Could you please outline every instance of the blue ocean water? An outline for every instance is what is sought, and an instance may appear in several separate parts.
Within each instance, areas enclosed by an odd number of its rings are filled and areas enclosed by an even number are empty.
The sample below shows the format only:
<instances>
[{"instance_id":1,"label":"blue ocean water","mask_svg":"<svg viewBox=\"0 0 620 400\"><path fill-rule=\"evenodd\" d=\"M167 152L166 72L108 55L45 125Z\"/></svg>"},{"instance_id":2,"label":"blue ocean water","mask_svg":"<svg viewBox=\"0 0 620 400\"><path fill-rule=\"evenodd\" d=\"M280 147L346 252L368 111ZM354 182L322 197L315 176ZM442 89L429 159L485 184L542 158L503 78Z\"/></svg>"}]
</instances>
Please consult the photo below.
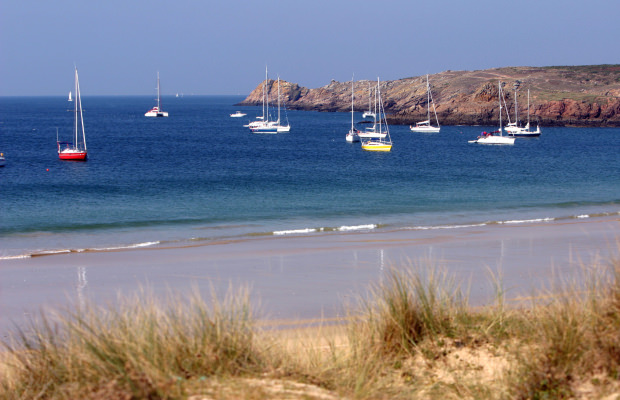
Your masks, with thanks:
<instances>
[{"instance_id":1,"label":"blue ocean water","mask_svg":"<svg viewBox=\"0 0 620 400\"><path fill-rule=\"evenodd\" d=\"M492 127L444 126L439 134L412 133L406 126L389 126L394 146L390 153L364 152L359 145L344 142L350 123L350 113L287 111L291 132L274 135L254 134L242 126L261 113L260 107L236 107L242 96L203 96L163 97L162 108L170 113L169 118L146 118L143 114L155 104L151 96L119 97L82 97L89 158L87 162L58 161L56 150L56 128L62 140L70 140L73 121L72 105L63 97L0 97L0 151L4 153L8 163L0 171L0 259L49 252L76 251L145 246L179 246L266 235L309 235L327 231L354 230L455 228L468 225L568 218L583 218L620 212L620 128L544 128L541 138L517 139L514 146L486 146L467 143ZM238 108L249 115L240 119L228 117Z\"/></svg>"}]
</instances>

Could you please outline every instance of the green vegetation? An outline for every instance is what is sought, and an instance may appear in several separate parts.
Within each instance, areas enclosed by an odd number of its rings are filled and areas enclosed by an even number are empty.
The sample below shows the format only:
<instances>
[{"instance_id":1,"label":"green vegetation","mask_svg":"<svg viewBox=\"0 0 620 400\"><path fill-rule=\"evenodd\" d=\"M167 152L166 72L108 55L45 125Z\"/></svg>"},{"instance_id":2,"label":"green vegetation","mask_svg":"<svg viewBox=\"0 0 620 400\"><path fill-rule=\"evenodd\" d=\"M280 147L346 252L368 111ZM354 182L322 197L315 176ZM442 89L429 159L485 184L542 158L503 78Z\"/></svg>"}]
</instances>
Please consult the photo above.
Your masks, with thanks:
<instances>
[{"instance_id":1,"label":"green vegetation","mask_svg":"<svg viewBox=\"0 0 620 400\"><path fill-rule=\"evenodd\" d=\"M188 299L170 295L158 304L148 292L120 302L117 307L101 308L91 305L55 315L43 315L42 321L16 333L0 355L0 397L8 399L91 399L108 398L131 399L251 399L274 398L331 399L343 398L370 399L427 398L436 399L489 398L494 399L603 398L620 393L620 259L605 264L582 267L583 275L519 304L507 306L500 277L490 278L496 289L495 303L478 309L469 305L467 296L449 274L433 265L409 266L392 270L349 308L349 316L342 324L295 330L269 329L253 318L247 289L231 290L221 302L214 295L206 302L196 290Z\"/></svg>"}]
</instances>

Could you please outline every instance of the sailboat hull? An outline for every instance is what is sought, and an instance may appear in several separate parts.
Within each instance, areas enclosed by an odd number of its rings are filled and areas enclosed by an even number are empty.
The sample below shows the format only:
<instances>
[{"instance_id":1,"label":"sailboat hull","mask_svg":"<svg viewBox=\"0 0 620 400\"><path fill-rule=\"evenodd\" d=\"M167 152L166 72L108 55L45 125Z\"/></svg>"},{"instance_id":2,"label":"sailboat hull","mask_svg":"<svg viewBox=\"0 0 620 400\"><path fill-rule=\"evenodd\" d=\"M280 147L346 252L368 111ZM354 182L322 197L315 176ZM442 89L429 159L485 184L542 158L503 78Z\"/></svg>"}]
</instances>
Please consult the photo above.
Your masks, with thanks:
<instances>
[{"instance_id":1,"label":"sailboat hull","mask_svg":"<svg viewBox=\"0 0 620 400\"><path fill-rule=\"evenodd\" d=\"M374 151L387 152L391 151L392 147L392 143L387 142L369 141L365 141L367 142L363 142L361 146L363 150L370 151Z\"/></svg>"},{"instance_id":2,"label":"sailboat hull","mask_svg":"<svg viewBox=\"0 0 620 400\"><path fill-rule=\"evenodd\" d=\"M509 133L509 136L514 137L538 137L542 134L539 132L512 132L514 133Z\"/></svg>"},{"instance_id":3,"label":"sailboat hull","mask_svg":"<svg viewBox=\"0 0 620 400\"><path fill-rule=\"evenodd\" d=\"M86 161L87 159L87 152L85 151L79 151L67 150L59 153L59 160L76 161Z\"/></svg>"},{"instance_id":4,"label":"sailboat hull","mask_svg":"<svg viewBox=\"0 0 620 400\"><path fill-rule=\"evenodd\" d=\"M488 135L490 136L480 136L477 140L469 141L470 143L474 143L492 145L513 145L516 138L512 137L500 136Z\"/></svg>"},{"instance_id":5,"label":"sailboat hull","mask_svg":"<svg viewBox=\"0 0 620 400\"><path fill-rule=\"evenodd\" d=\"M440 127L426 126L410 126L410 130L413 132L430 133L436 133L440 132Z\"/></svg>"}]
</instances>

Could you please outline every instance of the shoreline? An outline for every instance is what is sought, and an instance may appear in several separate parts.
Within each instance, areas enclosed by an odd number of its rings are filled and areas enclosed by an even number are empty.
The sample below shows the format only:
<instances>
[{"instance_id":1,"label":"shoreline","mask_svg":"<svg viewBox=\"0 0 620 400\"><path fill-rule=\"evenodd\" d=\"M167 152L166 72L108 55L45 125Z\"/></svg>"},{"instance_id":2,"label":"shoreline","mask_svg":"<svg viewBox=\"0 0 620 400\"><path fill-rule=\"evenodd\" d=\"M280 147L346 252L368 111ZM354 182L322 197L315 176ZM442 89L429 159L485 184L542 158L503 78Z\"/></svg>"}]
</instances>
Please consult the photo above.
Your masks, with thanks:
<instances>
[{"instance_id":1,"label":"shoreline","mask_svg":"<svg viewBox=\"0 0 620 400\"><path fill-rule=\"evenodd\" d=\"M490 274L501 277L507 300L526 296L536 289L551 287L556 279L568 279L580 265L596 264L617 254L620 234L620 215L593 218L475 226L450 230L406 230L333 233L309 236L262 237L241 241L229 241L177 248L146 248L118 251L72 253L42 257L2 260L0 268L3 278L0 284L0 337L14 324L21 326L45 308L57 309L91 300L98 305L113 303L119 294L130 296L146 288L159 297L172 293L186 293L194 287L204 293L212 287L220 295L229 287L248 286L251 290L251 303L258 318L268 320L299 320L343 317L345 304L366 293L370 283L378 282L390 267L399 268L409 265L442 267L468 290L472 304L486 304L495 296Z\"/></svg>"}]
</instances>

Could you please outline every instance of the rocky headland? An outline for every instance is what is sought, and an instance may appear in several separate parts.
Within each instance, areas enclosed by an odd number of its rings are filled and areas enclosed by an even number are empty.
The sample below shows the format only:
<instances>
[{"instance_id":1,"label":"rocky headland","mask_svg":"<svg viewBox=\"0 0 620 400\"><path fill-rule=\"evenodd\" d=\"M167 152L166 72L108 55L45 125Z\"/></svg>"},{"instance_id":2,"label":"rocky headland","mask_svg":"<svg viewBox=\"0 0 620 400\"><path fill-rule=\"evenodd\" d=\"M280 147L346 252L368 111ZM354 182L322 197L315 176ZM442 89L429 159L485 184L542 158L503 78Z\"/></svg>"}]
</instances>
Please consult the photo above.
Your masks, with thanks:
<instances>
[{"instance_id":1,"label":"rocky headland","mask_svg":"<svg viewBox=\"0 0 620 400\"><path fill-rule=\"evenodd\" d=\"M428 76L440 124L445 125L493 125L498 123L498 80L504 83L504 93L512 122L515 114L515 82L519 85L517 97L519 120L523 122L527 119L527 91L530 90L530 121L541 126L620 126L620 65L595 65L591 66L517 67L510 67L473 71L446 71ZM381 92L389 123L396 124L411 124L426 118L427 106L426 75L381 82ZM347 112L351 110L351 82L340 82L332 80L328 85L313 89L302 87L297 84L280 80L280 90L281 100L288 109ZM354 82L355 110L361 112L368 109L369 99L369 87L376 86L376 81L361 80ZM238 105L261 105L264 80ZM276 104L278 88L276 81L269 79L267 85L271 105Z\"/></svg>"}]
</instances>

